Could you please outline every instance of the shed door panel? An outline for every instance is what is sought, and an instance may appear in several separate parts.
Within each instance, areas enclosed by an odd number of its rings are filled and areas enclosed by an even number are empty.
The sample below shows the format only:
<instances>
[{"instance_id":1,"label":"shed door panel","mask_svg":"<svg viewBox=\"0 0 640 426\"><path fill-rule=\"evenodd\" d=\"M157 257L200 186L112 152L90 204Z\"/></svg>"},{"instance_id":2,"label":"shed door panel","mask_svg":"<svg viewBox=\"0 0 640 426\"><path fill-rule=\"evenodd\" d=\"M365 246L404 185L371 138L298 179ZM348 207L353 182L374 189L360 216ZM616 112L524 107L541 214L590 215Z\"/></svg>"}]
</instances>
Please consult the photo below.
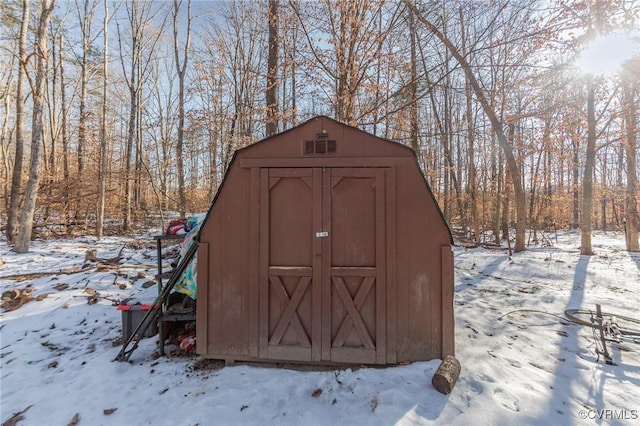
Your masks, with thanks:
<instances>
[{"instance_id":1,"label":"shed door panel","mask_svg":"<svg viewBox=\"0 0 640 426\"><path fill-rule=\"evenodd\" d=\"M363 168L359 169L332 169L324 175L323 219L325 227L329 229L329 239L323 247L323 323L323 359L340 362L385 363L385 263L386 254L385 235L385 169Z\"/></svg>"},{"instance_id":2,"label":"shed door panel","mask_svg":"<svg viewBox=\"0 0 640 426\"><path fill-rule=\"evenodd\" d=\"M321 196L319 183L314 184L314 178L320 180L320 169L261 169L260 246L261 269L260 280L260 337L259 354L264 358L312 361L312 346L317 347L316 352L319 358L320 324L315 324L319 303L320 279L314 279L314 263L313 230L319 226L319 215L313 212L319 210Z\"/></svg>"}]
</instances>

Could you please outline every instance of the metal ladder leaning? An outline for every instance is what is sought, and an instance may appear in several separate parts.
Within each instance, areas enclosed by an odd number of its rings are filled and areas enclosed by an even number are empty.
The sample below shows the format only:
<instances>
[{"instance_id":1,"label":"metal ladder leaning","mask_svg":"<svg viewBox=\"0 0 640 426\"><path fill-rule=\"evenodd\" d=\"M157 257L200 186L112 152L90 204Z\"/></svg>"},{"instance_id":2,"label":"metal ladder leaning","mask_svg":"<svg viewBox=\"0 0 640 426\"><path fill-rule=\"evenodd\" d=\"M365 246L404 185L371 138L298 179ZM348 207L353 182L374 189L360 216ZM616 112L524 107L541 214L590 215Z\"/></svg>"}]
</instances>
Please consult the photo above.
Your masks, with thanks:
<instances>
[{"instance_id":1,"label":"metal ladder leaning","mask_svg":"<svg viewBox=\"0 0 640 426\"><path fill-rule=\"evenodd\" d=\"M177 266L173 271L166 286L162 290L152 305L138 325L124 344L114 361L128 361L131 355L137 348L139 344L139 336L143 336L147 329L158 316L158 312L162 312L162 304L165 303L172 290L179 280L182 274L193 258L197 250L198 242L195 239L185 254L180 260ZM133 342L133 345L130 349L129 347Z\"/></svg>"}]
</instances>

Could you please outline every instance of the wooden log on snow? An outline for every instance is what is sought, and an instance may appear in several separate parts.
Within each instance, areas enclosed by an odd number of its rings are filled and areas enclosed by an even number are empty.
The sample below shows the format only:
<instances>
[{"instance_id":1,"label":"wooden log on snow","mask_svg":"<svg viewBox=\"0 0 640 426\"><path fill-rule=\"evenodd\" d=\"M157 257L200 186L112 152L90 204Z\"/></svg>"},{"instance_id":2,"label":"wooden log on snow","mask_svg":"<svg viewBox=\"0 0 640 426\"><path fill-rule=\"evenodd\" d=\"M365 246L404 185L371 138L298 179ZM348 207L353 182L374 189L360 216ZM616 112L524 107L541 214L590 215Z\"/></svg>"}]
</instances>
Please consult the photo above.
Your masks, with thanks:
<instances>
[{"instance_id":1,"label":"wooden log on snow","mask_svg":"<svg viewBox=\"0 0 640 426\"><path fill-rule=\"evenodd\" d=\"M85 253L85 257L84 261L85 265L89 264L86 262L98 262L98 264L118 265L122 259L122 253L125 247L123 246L115 257L111 258L105 258L97 257L97 249L90 249Z\"/></svg>"},{"instance_id":2,"label":"wooden log on snow","mask_svg":"<svg viewBox=\"0 0 640 426\"><path fill-rule=\"evenodd\" d=\"M461 366L458 360L454 357L447 354L432 378L432 386L442 394L449 394L453 388L460 374Z\"/></svg>"}]
</instances>

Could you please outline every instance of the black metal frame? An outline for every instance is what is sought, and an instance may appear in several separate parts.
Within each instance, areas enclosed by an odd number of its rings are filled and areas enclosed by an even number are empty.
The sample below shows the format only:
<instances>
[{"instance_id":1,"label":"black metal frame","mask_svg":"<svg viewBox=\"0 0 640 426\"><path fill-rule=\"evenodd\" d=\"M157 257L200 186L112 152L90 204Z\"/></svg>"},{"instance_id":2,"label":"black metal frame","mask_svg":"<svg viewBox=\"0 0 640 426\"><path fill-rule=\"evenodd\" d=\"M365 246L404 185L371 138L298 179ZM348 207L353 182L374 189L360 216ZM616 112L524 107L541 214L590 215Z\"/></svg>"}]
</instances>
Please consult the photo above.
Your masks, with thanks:
<instances>
[{"instance_id":1,"label":"black metal frame","mask_svg":"<svg viewBox=\"0 0 640 426\"><path fill-rule=\"evenodd\" d=\"M164 356L165 352L164 337L165 329L164 322L191 321L195 321L195 313L186 313L182 314L178 313L167 313L167 298L161 302L161 309L158 313L157 319L158 323L158 331L159 339L158 348L160 356ZM171 240L181 241L185 239L185 234L179 235L159 235L155 236L157 253L157 272L156 280L158 284L158 292L161 293L163 288L163 280L167 278L163 272L162 259L163 241Z\"/></svg>"},{"instance_id":2,"label":"black metal frame","mask_svg":"<svg viewBox=\"0 0 640 426\"><path fill-rule=\"evenodd\" d=\"M162 333L162 322L170 320L165 318L163 306L172 290L191 261L197 251L198 243L195 239L193 243L189 248L185 254L180 260L178 265L172 272L168 282L166 286L162 287L161 278L158 281L159 295L138 325L132 333L128 340L124 343L122 348L114 360L121 361L128 361L131 355L137 348L140 340L138 336L143 335L152 322L157 320L159 324L159 336L161 355L164 355L164 343ZM187 320L181 317L195 318L195 314L171 314L172 321ZM159 256L158 260L159 266L159 272L161 275L161 257ZM129 349L126 348L135 340L134 345Z\"/></svg>"}]
</instances>

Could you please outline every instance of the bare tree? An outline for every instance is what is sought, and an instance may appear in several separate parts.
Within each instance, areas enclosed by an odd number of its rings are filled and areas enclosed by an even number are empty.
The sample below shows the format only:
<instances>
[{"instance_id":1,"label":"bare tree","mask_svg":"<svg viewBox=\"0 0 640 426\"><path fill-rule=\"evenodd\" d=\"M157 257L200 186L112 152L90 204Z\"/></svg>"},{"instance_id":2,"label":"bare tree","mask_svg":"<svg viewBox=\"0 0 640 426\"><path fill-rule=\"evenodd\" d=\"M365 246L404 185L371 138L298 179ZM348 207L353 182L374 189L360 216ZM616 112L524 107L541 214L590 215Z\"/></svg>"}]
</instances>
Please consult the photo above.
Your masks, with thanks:
<instances>
[{"instance_id":1,"label":"bare tree","mask_svg":"<svg viewBox=\"0 0 640 426\"><path fill-rule=\"evenodd\" d=\"M60 38L60 78L61 112L61 135L63 170L63 174L65 185L68 185L70 176L69 139L68 136L67 123L68 109L66 92L65 77L64 44L65 38L63 33ZM68 216L70 194L67 189L64 196L65 216Z\"/></svg>"},{"instance_id":2,"label":"bare tree","mask_svg":"<svg viewBox=\"0 0 640 426\"><path fill-rule=\"evenodd\" d=\"M410 145L418 154L419 148L418 121L418 108L419 110L417 92L418 85L417 64L417 31L415 21L415 17L413 13L408 10L408 21L410 41L410 75L409 90L410 94L409 98L410 106Z\"/></svg>"},{"instance_id":3,"label":"bare tree","mask_svg":"<svg viewBox=\"0 0 640 426\"><path fill-rule=\"evenodd\" d=\"M80 26L82 49L82 53L80 65L81 74L80 79L79 117L78 128L77 167L78 165L78 177L82 179L84 168L84 158L87 142L86 138L88 117L87 106L88 79L89 77L89 58L91 43L93 19L97 5L97 0L83 0L81 5L78 4L78 0L76 0L76 5Z\"/></svg>"},{"instance_id":4,"label":"bare tree","mask_svg":"<svg viewBox=\"0 0 640 426\"><path fill-rule=\"evenodd\" d=\"M174 56L179 85L178 118L176 149L176 157L178 177L179 209L181 218L185 218L186 214L186 197L184 173L184 162L183 153L184 139L185 117L185 74L187 69L189 54L191 35L191 26L192 22L191 9L191 0L187 0L187 16L186 39L183 47L182 62L180 58L178 34L178 21L179 11L183 1L174 0L173 17L173 26Z\"/></svg>"},{"instance_id":5,"label":"bare tree","mask_svg":"<svg viewBox=\"0 0 640 426\"><path fill-rule=\"evenodd\" d=\"M197 84L201 99L205 99L202 105L209 110L203 113L210 120L208 129L211 149L216 149L210 156L211 160L216 162L210 168L217 170L216 182L224 174L234 151L263 135L261 131L265 122L264 109L264 84L267 39L262 22L266 13L262 4L250 2L225 2L220 4L222 19L211 19L203 36L204 51L196 69L199 81Z\"/></svg>"},{"instance_id":6,"label":"bare tree","mask_svg":"<svg viewBox=\"0 0 640 426\"><path fill-rule=\"evenodd\" d=\"M468 177L466 191L468 197L467 201L471 219L471 232L472 238L475 243L479 243L479 239L481 230L478 216L477 195L477 178L475 146L476 142L474 120L473 89L473 83L469 77L470 73L465 71L465 112L468 164ZM458 11L460 20L461 55L465 58L471 58L471 52L469 52L465 20L463 16L463 10L461 6Z\"/></svg>"},{"instance_id":7,"label":"bare tree","mask_svg":"<svg viewBox=\"0 0 640 426\"><path fill-rule=\"evenodd\" d=\"M18 232L18 219L20 212L20 203L22 174L24 151L24 138L25 100L24 87L26 76L27 48L27 36L30 13L29 0L22 0L22 19L19 36L17 81L15 102L16 108L15 131L15 138L16 142L14 160L7 228L6 234L8 243L14 242Z\"/></svg>"},{"instance_id":8,"label":"bare tree","mask_svg":"<svg viewBox=\"0 0 640 426\"><path fill-rule=\"evenodd\" d=\"M7 68L3 69L1 81L4 81L4 85L0 90L0 98L4 112L2 122L0 126L0 154L3 167L0 175L0 179L3 183L3 202L6 210L9 205L9 196L10 192L9 179L10 172L9 155L9 150L11 135L9 129L9 113L12 102L12 92L11 87L13 78L12 74L15 63L15 58L12 54L12 59L7 64Z\"/></svg>"},{"instance_id":9,"label":"bare tree","mask_svg":"<svg viewBox=\"0 0 640 426\"><path fill-rule=\"evenodd\" d=\"M103 55L102 98L102 103L100 127L100 161L98 183L97 215L96 220L96 236L98 239L102 238L103 234L105 207L107 163L107 107L108 69L108 62L109 58L108 51L108 27L109 17L108 0L103 0L104 9L103 10L104 15L103 20Z\"/></svg>"},{"instance_id":10,"label":"bare tree","mask_svg":"<svg viewBox=\"0 0 640 426\"><path fill-rule=\"evenodd\" d=\"M146 32L152 21L162 9L156 7L156 3L143 1L141 5L139 0L134 0L130 2L125 2L129 35L125 36L116 18L121 68L126 78L129 98L129 105L125 153L124 189L123 223L122 230L126 232L130 229L133 187L132 189L132 161L135 147L139 146L137 140L139 123L138 119L140 107L140 95L143 85L143 78L147 73L157 43L160 37L165 21L160 24L159 29L155 31L149 36ZM130 38L129 65L125 64L126 54L122 41Z\"/></svg>"},{"instance_id":11,"label":"bare tree","mask_svg":"<svg viewBox=\"0 0 640 426\"><path fill-rule=\"evenodd\" d=\"M158 188L158 209L162 211L168 209L170 183L173 179L174 173L166 171L173 171L172 139L175 129L176 121L170 119L175 110L176 97L174 91L174 80L170 78L163 79L163 75L171 74L174 64L167 63L172 54L162 55L167 60L155 62L151 70L151 77L152 87L150 91L151 102L147 102L145 116L150 117L150 123L157 123L157 125L148 125L150 138L153 142L153 153L156 166L153 170L149 169L149 173L156 172L150 175L150 179L159 181Z\"/></svg>"},{"instance_id":12,"label":"bare tree","mask_svg":"<svg viewBox=\"0 0 640 426\"><path fill-rule=\"evenodd\" d=\"M357 124L359 118L363 113L358 106L358 93L366 89L369 77L375 70L374 64L381 58L383 43L399 20L401 8L399 3L387 3L383 0L349 0L313 2L295 2L290 0L289 4L297 16L307 43L308 52L306 63L308 71L322 91L329 92L329 101L333 107L335 119L353 125ZM377 19L382 14L386 25L381 29ZM306 13L302 8L309 8L310 12ZM385 5L390 5L391 10L386 10Z\"/></svg>"},{"instance_id":13,"label":"bare tree","mask_svg":"<svg viewBox=\"0 0 640 426\"><path fill-rule=\"evenodd\" d=\"M47 26L56 0L41 0L40 7L40 13L36 36L37 43L36 48L36 71L35 86L33 90L33 108L31 142L31 154L29 178L25 190L25 199L20 218L20 230L14 248L17 253L28 252L31 238L33 221L38 193L42 141L44 120L43 119L43 101L46 84L49 54Z\"/></svg>"},{"instance_id":14,"label":"bare tree","mask_svg":"<svg viewBox=\"0 0 640 426\"><path fill-rule=\"evenodd\" d=\"M297 124L298 116L297 118L298 110L297 104L299 80L297 77L298 63L299 28L300 26L298 21L290 8L278 9L278 45L282 52L282 64L280 77L281 95L281 105L279 106L281 122L280 129L285 130L291 126ZM290 0L299 8L300 0Z\"/></svg>"},{"instance_id":15,"label":"bare tree","mask_svg":"<svg viewBox=\"0 0 640 426\"><path fill-rule=\"evenodd\" d=\"M209 181L207 198L212 200L222 177L221 172L223 168L220 161L221 151L220 151L225 120L223 99L224 95L225 80L220 63L215 60L217 49L213 43L207 42L204 49L196 56L194 69L197 76L194 82L194 88L199 106L199 113L193 112L194 122L201 126L207 142L208 169L207 173Z\"/></svg>"},{"instance_id":16,"label":"bare tree","mask_svg":"<svg viewBox=\"0 0 640 426\"><path fill-rule=\"evenodd\" d=\"M278 31L279 19L278 0L269 0L268 9L268 25L269 29L268 44L267 75L266 96L266 107L267 111L266 124L266 136L270 136L277 133L278 129L278 99L277 95L278 91L277 77L278 69L278 52L279 48Z\"/></svg>"},{"instance_id":17,"label":"bare tree","mask_svg":"<svg viewBox=\"0 0 640 426\"><path fill-rule=\"evenodd\" d=\"M131 33L131 52L129 74L127 81L129 93L129 116L126 145L124 179L124 194L123 225L122 229L125 233L129 230L131 218L132 184L131 165L133 149L136 134L137 117L139 93L141 89L141 80L138 74L139 69L138 65L141 60L142 41L141 40L143 23L141 21L138 1L134 0L131 5L127 9ZM125 59L121 41L124 37L120 34L120 30L118 25L118 40L120 48L120 58L124 74L127 75L124 62Z\"/></svg>"},{"instance_id":18,"label":"bare tree","mask_svg":"<svg viewBox=\"0 0 640 426\"><path fill-rule=\"evenodd\" d=\"M638 86L638 74L634 70L633 63L636 67L640 65L640 60L629 62L628 69L623 74L623 113L626 130L626 159L627 185L625 195L625 210L626 214L625 223L625 227L626 247L628 252L636 252L640 251L638 239L638 233L640 229L640 219L638 213L637 189L638 185L638 172L636 158L638 134L638 103L633 99L639 95Z\"/></svg>"},{"instance_id":19,"label":"bare tree","mask_svg":"<svg viewBox=\"0 0 640 426\"><path fill-rule=\"evenodd\" d=\"M421 14L413 4L408 0L403 0L404 4L414 13L419 21L444 44L447 49L458 62L462 68L471 87L489 120L500 144L504 152L507 163L509 168L514 189L516 206L516 240L514 248L516 252L525 250L526 212L525 196L520 169L503 129L502 124L479 83L467 59L449 39L449 38Z\"/></svg>"},{"instance_id":20,"label":"bare tree","mask_svg":"<svg viewBox=\"0 0 640 426\"><path fill-rule=\"evenodd\" d=\"M591 238L592 228L593 196L593 176L595 164L596 144L596 127L595 104L595 84L593 75L588 75L587 80L587 142L585 163L583 179L583 196L581 226L581 240L580 253L583 255L593 255Z\"/></svg>"}]
</instances>

